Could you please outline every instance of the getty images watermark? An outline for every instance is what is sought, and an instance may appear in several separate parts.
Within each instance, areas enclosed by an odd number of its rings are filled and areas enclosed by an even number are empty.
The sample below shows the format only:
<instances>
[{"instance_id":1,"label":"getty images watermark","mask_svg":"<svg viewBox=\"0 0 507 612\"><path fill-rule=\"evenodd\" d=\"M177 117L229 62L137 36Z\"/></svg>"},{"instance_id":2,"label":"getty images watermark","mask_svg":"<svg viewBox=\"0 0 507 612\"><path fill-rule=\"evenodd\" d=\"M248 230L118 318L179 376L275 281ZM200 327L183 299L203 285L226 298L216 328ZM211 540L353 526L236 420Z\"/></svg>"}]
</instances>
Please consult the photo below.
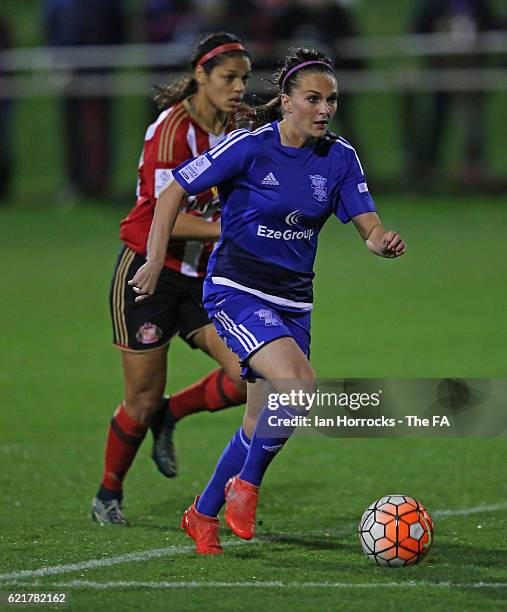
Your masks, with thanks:
<instances>
[{"instance_id":1,"label":"getty images watermark","mask_svg":"<svg viewBox=\"0 0 507 612\"><path fill-rule=\"evenodd\" d=\"M318 433L331 437L372 437L431 436L494 437L507 435L507 415L503 408L507 399L507 379L356 379L350 380L330 379L318 382L312 391L305 391L303 384L299 385L292 381L293 389L279 392L268 386L266 395L268 408L267 425L261 435L272 436L289 428ZM289 389L289 380L284 382L276 387Z\"/></svg>"},{"instance_id":2,"label":"getty images watermark","mask_svg":"<svg viewBox=\"0 0 507 612\"><path fill-rule=\"evenodd\" d=\"M381 402L382 388L373 393L362 392L364 393L354 392L350 393L344 392L339 393L333 392L325 392L318 390L309 393L299 389L284 393L270 393L268 397L268 408L274 410L279 406L303 406L307 411L311 410L313 406L320 407L328 406L341 407L346 407L352 410L357 410L362 407L370 406L379 407Z\"/></svg>"},{"instance_id":3,"label":"getty images watermark","mask_svg":"<svg viewBox=\"0 0 507 612\"><path fill-rule=\"evenodd\" d=\"M409 427L451 427L451 423L447 415L432 415L432 419L420 417L416 415L404 415L405 420L383 415L376 417L354 417L337 414L331 417L325 417L315 414L311 416L303 414L298 413L291 416L281 416L273 414L268 417L268 426L273 427L350 427L395 427L400 424L405 424ZM357 411L365 407L381 407L382 388L375 393L348 393L344 392L339 393L317 391L310 393L299 390L295 390L285 393L269 393L267 405L270 410L277 411L280 406L290 408L297 406L308 412L314 407L333 408L347 408L352 411Z\"/></svg>"}]
</instances>

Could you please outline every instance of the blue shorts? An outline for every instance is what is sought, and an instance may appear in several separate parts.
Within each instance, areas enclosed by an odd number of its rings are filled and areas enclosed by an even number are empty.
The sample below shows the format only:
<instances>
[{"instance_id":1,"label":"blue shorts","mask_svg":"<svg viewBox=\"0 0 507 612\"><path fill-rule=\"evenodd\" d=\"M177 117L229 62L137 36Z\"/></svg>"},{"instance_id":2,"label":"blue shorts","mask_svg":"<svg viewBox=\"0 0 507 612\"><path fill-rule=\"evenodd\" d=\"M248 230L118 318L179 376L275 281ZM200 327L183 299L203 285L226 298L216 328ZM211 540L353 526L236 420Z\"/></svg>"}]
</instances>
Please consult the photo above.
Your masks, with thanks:
<instances>
[{"instance_id":1,"label":"blue shorts","mask_svg":"<svg viewBox=\"0 0 507 612\"><path fill-rule=\"evenodd\" d=\"M310 337L311 311L300 311L283 307L241 290L227 286L213 284L207 279L204 284L203 304L219 335L225 343L239 358L242 368L242 378L250 380L262 377L249 367L248 360L263 346L281 337L292 337L304 353L309 359L311 335Z\"/></svg>"}]
</instances>

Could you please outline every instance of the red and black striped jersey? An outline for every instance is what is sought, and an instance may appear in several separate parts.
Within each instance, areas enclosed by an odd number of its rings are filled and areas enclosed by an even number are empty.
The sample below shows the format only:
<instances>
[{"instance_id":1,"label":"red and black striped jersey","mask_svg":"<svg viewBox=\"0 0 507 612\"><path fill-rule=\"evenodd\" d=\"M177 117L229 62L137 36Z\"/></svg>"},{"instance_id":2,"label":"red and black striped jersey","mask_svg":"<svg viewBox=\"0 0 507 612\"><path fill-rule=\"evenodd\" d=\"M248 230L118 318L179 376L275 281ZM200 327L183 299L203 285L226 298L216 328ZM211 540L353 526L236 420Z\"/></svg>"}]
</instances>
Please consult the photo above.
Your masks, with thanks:
<instances>
[{"instance_id":1,"label":"red and black striped jersey","mask_svg":"<svg viewBox=\"0 0 507 612\"><path fill-rule=\"evenodd\" d=\"M154 123L149 126L146 132L144 145L138 168L137 201L134 207L120 225L120 238L129 248L142 255L146 255L148 237L153 217L157 197L170 178L170 170L189 158L198 156L208 149L217 145L234 126L231 121L222 134L214 135L206 131L192 115L186 99L162 112ZM179 241L168 245L165 266L185 275L195 277L204 277L209 257L215 243L198 241ZM216 189L211 189L193 196L188 196L182 204L181 212L198 216L209 221L217 221L220 217L219 203Z\"/></svg>"}]
</instances>

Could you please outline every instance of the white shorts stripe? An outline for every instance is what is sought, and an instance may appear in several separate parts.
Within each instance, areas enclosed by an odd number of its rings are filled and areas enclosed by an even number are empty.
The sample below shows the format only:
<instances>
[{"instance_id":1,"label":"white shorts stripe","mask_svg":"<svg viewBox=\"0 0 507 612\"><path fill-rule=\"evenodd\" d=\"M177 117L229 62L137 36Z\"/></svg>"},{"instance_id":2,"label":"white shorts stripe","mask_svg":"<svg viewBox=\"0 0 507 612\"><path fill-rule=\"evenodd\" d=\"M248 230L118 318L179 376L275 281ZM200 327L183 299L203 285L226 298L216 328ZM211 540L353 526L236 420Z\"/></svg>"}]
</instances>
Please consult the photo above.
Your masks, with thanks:
<instances>
[{"instance_id":1,"label":"white shorts stripe","mask_svg":"<svg viewBox=\"0 0 507 612\"><path fill-rule=\"evenodd\" d=\"M216 317L228 332L235 336L240 343L243 347L248 353L254 349L251 345L249 340L239 333L239 331L229 324L223 317L223 311L216 314Z\"/></svg>"},{"instance_id":2,"label":"white shorts stripe","mask_svg":"<svg viewBox=\"0 0 507 612\"><path fill-rule=\"evenodd\" d=\"M252 349L249 344L247 344L246 340L236 331L222 318L221 313L217 313L215 316L229 333L231 333L239 342L248 354Z\"/></svg>"},{"instance_id":3,"label":"white shorts stripe","mask_svg":"<svg viewBox=\"0 0 507 612\"><path fill-rule=\"evenodd\" d=\"M311 311L313 308L313 303L299 302L264 293L264 292L245 286L223 277L213 276L211 280L213 284L229 286L251 294L263 299L264 300L282 306L287 306L299 309L305 311Z\"/></svg>"},{"instance_id":4,"label":"white shorts stripe","mask_svg":"<svg viewBox=\"0 0 507 612\"><path fill-rule=\"evenodd\" d=\"M225 319L232 327L237 333L241 334L247 343L247 344L251 345L251 350L255 350L260 344L252 333L247 330L242 324L240 326L236 325L232 319L223 311L222 312Z\"/></svg>"},{"instance_id":5,"label":"white shorts stripe","mask_svg":"<svg viewBox=\"0 0 507 612\"><path fill-rule=\"evenodd\" d=\"M231 333L240 341L242 345L249 354L263 345L264 341L259 342L255 336L243 325L241 323L238 327L231 318L224 311L220 311L216 316L225 328L225 329Z\"/></svg>"},{"instance_id":6,"label":"white shorts stripe","mask_svg":"<svg viewBox=\"0 0 507 612\"><path fill-rule=\"evenodd\" d=\"M254 341L257 346L259 343L257 339L255 337L252 332L251 332L242 324L241 323L238 327Z\"/></svg>"},{"instance_id":7,"label":"white shorts stripe","mask_svg":"<svg viewBox=\"0 0 507 612\"><path fill-rule=\"evenodd\" d=\"M233 325L238 333L243 333L244 337L252 344L252 350L260 346L260 344L253 334L248 330L241 323L238 327L231 318L224 312L222 312L231 325Z\"/></svg>"}]
</instances>

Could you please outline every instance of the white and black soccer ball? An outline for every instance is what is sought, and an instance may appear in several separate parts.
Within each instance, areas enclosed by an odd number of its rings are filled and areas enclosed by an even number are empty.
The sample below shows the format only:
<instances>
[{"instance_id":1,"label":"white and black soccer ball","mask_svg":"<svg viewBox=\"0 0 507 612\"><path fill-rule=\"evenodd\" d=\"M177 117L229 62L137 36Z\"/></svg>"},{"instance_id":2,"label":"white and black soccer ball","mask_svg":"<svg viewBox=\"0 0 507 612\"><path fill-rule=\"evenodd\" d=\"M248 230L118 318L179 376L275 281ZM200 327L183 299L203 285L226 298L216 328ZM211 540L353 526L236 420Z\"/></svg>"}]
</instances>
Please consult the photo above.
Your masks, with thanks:
<instances>
[{"instance_id":1,"label":"white and black soccer ball","mask_svg":"<svg viewBox=\"0 0 507 612\"><path fill-rule=\"evenodd\" d=\"M371 503L363 514L359 524L359 535L362 548L367 557L381 566L397 567L416 564L425 557L433 543L433 522L427 511L419 501L413 497L397 494L382 497Z\"/></svg>"}]
</instances>

